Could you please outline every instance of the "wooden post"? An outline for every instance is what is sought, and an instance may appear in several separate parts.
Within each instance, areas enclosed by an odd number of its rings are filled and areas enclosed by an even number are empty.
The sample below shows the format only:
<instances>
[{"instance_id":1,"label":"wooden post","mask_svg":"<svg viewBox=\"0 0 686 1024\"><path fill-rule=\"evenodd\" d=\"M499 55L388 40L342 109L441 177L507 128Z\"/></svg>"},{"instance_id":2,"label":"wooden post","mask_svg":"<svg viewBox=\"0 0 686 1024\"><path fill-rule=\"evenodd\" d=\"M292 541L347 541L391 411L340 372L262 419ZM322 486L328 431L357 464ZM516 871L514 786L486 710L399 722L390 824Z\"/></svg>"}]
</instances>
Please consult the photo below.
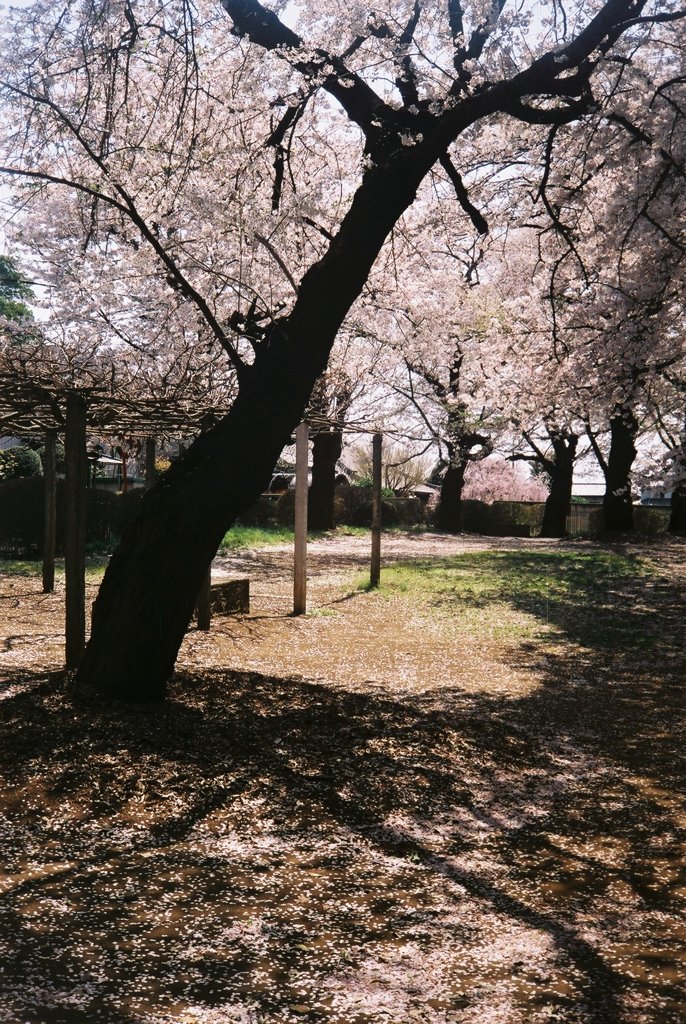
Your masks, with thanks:
<instances>
[{"instance_id":1,"label":"wooden post","mask_svg":"<svg viewBox=\"0 0 686 1024\"><path fill-rule=\"evenodd\" d=\"M197 604L197 626L198 630L209 631L211 623L211 565L208 569L199 594Z\"/></svg>"},{"instance_id":2,"label":"wooden post","mask_svg":"<svg viewBox=\"0 0 686 1024\"><path fill-rule=\"evenodd\" d=\"M154 437L145 437L145 467L144 471L145 485L145 489L148 490L153 486L156 478L155 462L156 450L156 442Z\"/></svg>"},{"instance_id":3,"label":"wooden post","mask_svg":"<svg viewBox=\"0 0 686 1024\"><path fill-rule=\"evenodd\" d=\"M55 431L49 430L45 432L45 440L43 464L44 478L44 528L42 574L43 588L43 593L50 593L54 592L55 566L56 532L56 435Z\"/></svg>"},{"instance_id":4,"label":"wooden post","mask_svg":"<svg viewBox=\"0 0 686 1024\"><path fill-rule=\"evenodd\" d=\"M86 447L86 404L83 398L74 392L67 395L65 449L65 480L66 492L65 515L65 562L66 608L65 639L67 669L78 668L85 646L85 557L87 456Z\"/></svg>"},{"instance_id":5,"label":"wooden post","mask_svg":"<svg viewBox=\"0 0 686 1024\"><path fill-rule=\"evenodd\" d=\"M307 423L301 423L296 430L296 473L295 496L295 536L294 559L294 597L293 614L297 615L306 613L307 557L307 521L308 499L308 445L309 429Z\"/></svg>"},{"instance_id":6,"label":"wooden post","mask_svg":"<svg viewBox=\"0 0 686 1024\"><path fill-rule=\"evenodd\" d=\"M382 436L379 432L373 435L373 453L372 474L373 478L372 493L372 520L371 553L370 587L375 588L379 586L380 580L381 556L381 515L382 501L381 497L382 483Z\"/></svg>"}]
</instances>

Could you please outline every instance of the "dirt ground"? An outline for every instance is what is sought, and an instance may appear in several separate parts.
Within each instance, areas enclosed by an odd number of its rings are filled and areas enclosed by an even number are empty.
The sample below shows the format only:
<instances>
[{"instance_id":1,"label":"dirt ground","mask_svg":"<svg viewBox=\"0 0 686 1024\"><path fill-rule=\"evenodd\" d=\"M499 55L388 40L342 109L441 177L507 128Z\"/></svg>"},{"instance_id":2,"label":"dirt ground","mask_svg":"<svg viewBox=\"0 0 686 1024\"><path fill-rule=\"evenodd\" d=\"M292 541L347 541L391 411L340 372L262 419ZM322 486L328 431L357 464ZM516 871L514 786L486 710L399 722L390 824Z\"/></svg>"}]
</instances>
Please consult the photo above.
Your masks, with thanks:
<instances>
[{"instance_id":1,"label":"dirt ground","mask_svg":"<svg viewBox=\"0 0 686 1024\"><path fill-rule=\"evenodd\" d=\"M358 587L369 576L369 539L357 536L337 536L311 541L308 547L307 617L293 617L293 546L277 545L215 558L212 579L249 578L251 610L248 616L214 617L209 634L190 627L177 664L180 670L193 670L203 666L298 677L356 688L371 685L396 691L420 692L441 685L504 693L525 691L532 680L513 665L499 665L486 638L477 650L420 607L409 607L406 601L363 592ZM63 667L64 582L58 578L54 594L43 595L38 577L4 578L0 575L0 598L4 612L0 628L0 673L31 666L54 670ZM521 550L529 543L522 540L414 534L408 533L384 537L383 564L388 565L408 559L444 556L478 550ZM87 583L87 608L96 597L97 582ZM537 548L554 547L556 542L538 541Z\"/></svg>"},{"instance_id":2,"label":"dirt ground","mask_svg":"<svg viewBox=\"0 0 686 1024\"><path fill-rule=\"evenodd\" d=\"M291 551L273 548L216 559L213 575L250 577L251 615L215 619L209 634L189 629L167 703L161 707L114 706L70 696L62 670L62 592L44 596L35 577L0 576L0 1022L4 1024L518 1024L682 1024L686 1017L685 744L686 544L675 542L613 548L646 566L646 574L617 575L587 608L580 593L564 607L503 598L500 629L481 629L479 600L437 606L398 591L371 593L358 589L368 565L368 544L361 538L335 538L311 543L307 617L292 617ZM404 536L385 539L384 562L496 549L539 557L559 551L556 542ZM609 548L577 543L562 548L605 558ZM575 615L596 617L602 628L589 632Z\"/></svg>"}]
</instances>

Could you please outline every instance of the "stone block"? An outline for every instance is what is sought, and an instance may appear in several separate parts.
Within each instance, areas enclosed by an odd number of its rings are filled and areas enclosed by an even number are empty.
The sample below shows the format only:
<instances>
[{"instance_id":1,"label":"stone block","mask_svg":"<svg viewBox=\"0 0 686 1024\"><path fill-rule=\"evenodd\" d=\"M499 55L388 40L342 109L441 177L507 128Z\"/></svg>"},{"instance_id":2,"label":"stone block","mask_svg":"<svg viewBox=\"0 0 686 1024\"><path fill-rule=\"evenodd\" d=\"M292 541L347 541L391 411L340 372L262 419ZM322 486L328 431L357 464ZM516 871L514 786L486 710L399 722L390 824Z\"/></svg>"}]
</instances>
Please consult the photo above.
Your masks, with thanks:
<instances>
[{"instance_id":1,"label":"stone block","mask_svg":"<svg viewBox=\"0 0 686 1024\"><path fill-rule=\"evenodd\" d=\"M250 610L249 587L249 578L237 578L212 582L210 590L210 599L211 611L213 615L247 614Z\"/></svg>"}]
</instances>

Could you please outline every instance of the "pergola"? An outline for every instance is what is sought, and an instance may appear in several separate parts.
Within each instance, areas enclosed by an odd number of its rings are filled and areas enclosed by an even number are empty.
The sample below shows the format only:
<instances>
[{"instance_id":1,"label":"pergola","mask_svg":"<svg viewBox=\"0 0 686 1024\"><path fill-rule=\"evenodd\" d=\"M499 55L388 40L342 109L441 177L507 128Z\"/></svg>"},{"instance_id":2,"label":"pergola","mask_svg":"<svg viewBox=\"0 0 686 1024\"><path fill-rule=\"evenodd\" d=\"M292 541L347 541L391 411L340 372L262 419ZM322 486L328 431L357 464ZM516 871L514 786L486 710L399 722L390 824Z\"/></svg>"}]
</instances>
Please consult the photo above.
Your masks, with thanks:
<instances>
[{"instance_id":1,"label":"pergola","mask_svg":"<svg viewBox=\"0 0 686 1024\"><path fill-rule=\"evenodd\" d=\"M113 382L97 382L78 387L54 373L35 373L25 364L0 373L0 433L44 437L44 535L42 576L44 593L54 590L56 533L56 441L59 434L65 437L65 657L67 670L77 668L83 655L86 635L85 600L85 555L88 434L115 433L140 438L145 443L145 482L148 489L154 481L156 441L161 438L184 438L208 428L227 412L227 407L199 401L199 394L163 394L134 397L113 386ZM340 423L316 414L296 429L296 463L294 589L293 614L306 612L307 560L308 444L309 432L344 428ZM372 535L370 586L378 586L380 578L381 523L382 434L373 433ZM210 574L209 570L198 600L198 627L207 630L210 624Z\"/></svg>"},{"instance_id":2,"label":"pergola","mask_svg":"<svg viewBox=\"0 0 686 1024\"><path fill-rule=\"evenodd\" d=\"M180 396L152 395L141 398L124 395L104 383L78 387L59 379L57 374L32 374L28 367L24 374L13 368L13 372L0 372L0 433L44 437L44 480L45 508L42 576L44 593L54 590L56 533L56 440L59 435L64 435L65 457L65 654L67 669L78 667L85 645L85 557L87 470L87 435L111 432L142 439L145 445L145 472L146 488L154 481L156 441L161 438L182 438L199 433L226 413L227 409ZM207 595L199 610L202 616L204 603L209 607L209 587L205 587Z\"/></svg>"}]
</instances>

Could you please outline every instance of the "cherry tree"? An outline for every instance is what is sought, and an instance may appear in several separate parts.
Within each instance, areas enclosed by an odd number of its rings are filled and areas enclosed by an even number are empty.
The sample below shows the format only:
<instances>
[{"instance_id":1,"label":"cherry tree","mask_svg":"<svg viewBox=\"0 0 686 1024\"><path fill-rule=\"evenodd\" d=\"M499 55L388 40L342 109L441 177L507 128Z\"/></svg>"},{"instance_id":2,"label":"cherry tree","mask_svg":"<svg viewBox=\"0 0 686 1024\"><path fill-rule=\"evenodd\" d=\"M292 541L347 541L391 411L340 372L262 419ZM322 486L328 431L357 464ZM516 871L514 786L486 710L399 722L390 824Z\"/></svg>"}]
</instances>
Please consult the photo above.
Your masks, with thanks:
<instances>
[{"instance_id":1,"label":"cherry tree","mask_svg":"<svg viewBox=\"0 0 686 1024\"><path fill-rule=\"evenodd\" d=\"M533 191L535 201L526 217L532 230L538 226L537 257L525 256L536 288L523 306L519 298L526 290L522 279L504 300L509 313L501 347L514 333L505 362L509 381L496 374L499 393L512 408L513 422L522 431L523 449L514 456L540 464L552 478L543 532L562 534L570 498L573 466L581 434L586 434L606 478L605 523L607 529L629 529L632 524L632 471L639 432L655 430L650 396L665 374L675 374L683 363L683 225L684 127L675 45L653 50L644 61L639 56L624 66L621 103L580 124L551 128L543 155L545 172ZM518 248L508 243L508 278L522 250L520 230ZM554 167L550 159L558 148L564 154Z\"/></svg>"},{"instance_id":2,"label":"cherry tree","mask_svg":"<svg viewBox=\"0 0 686 1024\"><path fill-rule=\"evenodd\" d=\"M584 426L579 410L578 379L569 352L565 358L554 346L548 295L549 275L541 259L538 233L532 229L508 229L501 244L491 244L480 270L488 286L471 290L481 310L471 318L473 324L481 323L481 336L475 351L478 384L475 391L498 452L509 460L509 486L514 491L513 463L524 462L540 470L535 493L540 500L543 478L549 482L542 527L543 536L563 536L566 530L578 440ZM535 154L529 153L524 162L524 173L530 172ZM482 478L470 467L466 480ZM487 475L491 460L484 462L484 471ZM532 212L523 210L523 219Z\"/></svg>"},{"instance_id":3,"label":"cherry tree","mask_svg":"<svg viewBox=\"0 0 686 1024\"><path fill-rule=\"evenodd\" d=\"M229 524L259 495L325 367L334 339L398 222L428 185L435 164L445 167L464 215L484 227L469 193L471 168L463 163L462 146L485 119L508 127L564 125L593 113L633 53L682 16L676 4L643 0L603 0L560 14L561 5L525 10L506 7L505 0L464 4L456 0L382 5L373 15L356 3L332 13L330 6L306 5L297 32L257 0L223 0L223 11L173 2L167 5L85 2L60 11L42 0L14 18L0 76L9 122L2 163L4 173L24 183L23 203L52 189L78 208L90 247L104 261L106 238L119 247L123 272L154 257L159 288L181 294L233 368L239 392L227 416L202 435L149 493L140 516L111 560L94 609L92 635L79 672L80 682L121 697L142 700L162 696L209 562Z\"/></svg>"},{"instance_id":4,"label":"cherry tree","mask_svg":"<svg viewBox=\"0 0 686 1024\"><path fill-rule=\"evenodd\" d=\"M412 279L419 287L413 296L390 293L382 299L388 313L382 322L386 338L396 357L396 365L392 373L386 372L385 385L402 397L423 426L428 443L439 455L440 495L437 516L438 527L449 532L460 532L462 525L462 492L468 467L493 452L493 438L501 425L481 393L484 328L489 316L488 293L475 285L473 289L455 275L453 268L434 261L420 273L415 266Z\"/></svg>"},{"instance_id":5,"label":"cherry tree","mask_svg":"<svg viewBox=\"0 0 686 1024\"><path fill-rule=\"evenodd\" d=\"M618 101L593 124L570 126L550 134L547 149L566 144L566 165L563 177L559 166L546 178L544 202L551 212L556 232L555 245L550 246L550 296L555 342L566 355L571 349L585 408L586 432L607 482L603 508L606 529L630 529L633 523L631 474L641 423L650 424L649 397L652 381L683 363L683 278L686 237L683 229L686 144L679 42L675 36L673 46L657 47L631 59L616 86ZM610 435L606 448L598 440L605 432ZM602 143L593 157L592 141Z\"/></svg>"},{"instance_id":6,"label":"cherry tree","mask_svg":"<svg viewBox=\"0 0 686 1024\"><path fill-rule=\"evenodd\" d=\"M496 454L475 463L468 468L463 495L466 500L477 500L489 503L500 501L533 502L545 501L548 489L540 476L527 475L510 460Z\"/></svg>"}]
</instances>

